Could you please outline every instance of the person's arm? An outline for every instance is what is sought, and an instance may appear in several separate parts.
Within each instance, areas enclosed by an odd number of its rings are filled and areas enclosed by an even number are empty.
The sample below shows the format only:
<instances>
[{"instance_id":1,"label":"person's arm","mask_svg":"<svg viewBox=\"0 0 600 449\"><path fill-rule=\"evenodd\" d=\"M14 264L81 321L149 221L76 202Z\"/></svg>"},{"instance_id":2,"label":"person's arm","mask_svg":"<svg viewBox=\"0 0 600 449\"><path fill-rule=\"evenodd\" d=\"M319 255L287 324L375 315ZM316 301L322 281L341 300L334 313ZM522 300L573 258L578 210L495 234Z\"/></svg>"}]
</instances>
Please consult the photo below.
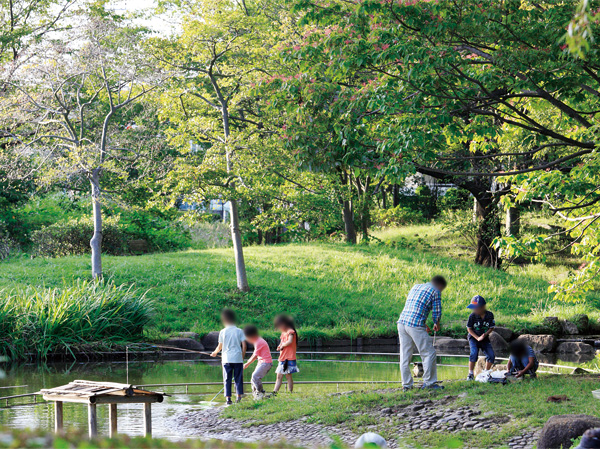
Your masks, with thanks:
<instances>
[{"instance_id":1,"label":"person's arm","mask_svg":"<svg viewBox=\"0 0 600 449\"><path fill-rule=\"evenodd\" d=\"M495 326L495 322L493 314L490 311L491 316L490 327L483 335L482 337L484 337L479 341L483 341L483 339L487 338L494 330Z\"/></svg>"},{"instance_id":2,"label":"person's arm","mask_svg":"<svg viewBox=\"0 0 600 449\"><path fill-rule=\"evenodd\" d=\"M256 360L257 360L258 357L255 351L252 355L244 365L243 368L246 369Z\"/></svg>"},{"instance_id":3,"label":"person's arm","mask_svg":"<svg viewBox=\"0 0 600 449\"><path fill-rule=\"evenodd\" d=\"M441 294L437 290L433 300L432 317L433 315L433 332L439 332L441 328L440 321L441 321L442 313Z\"/></svg>"},{"instance_id":4,"label":"person's arm","mask_svg":"<svg viewBox=\"0 0 600 449\"><path fill-rule=\"evenodd\" d=\"M522 370L517 373L516 377L521 377L527 373L530 369L532 369L535 364L535 358L533 357L529 357L527 366Z\"/></svg>"},{"instance_id":5,"label":"person's arm","mask_svg":"<svg viewBox=\"0 0 600 449\"><path fill-rule=\"evenodd\" d=\"M510 358L507 363L507 370L510 374L510 372L512 368L512 361Z\"/></svg>"},{"instance_id":6,"label":"person's arm","mask_svg":"<svg viewBox=\"0 0 600 449\"><path fill-rule=\"evenodd\" d=\"M474 338L474 339L479 341L480 337L481 336L478 336L472 328L468 327L467 329L469 334Z\"/></svg>"},{"instance_id":7,"label":"person's arm","mask_svg":"<svg viewBox=\"0 0 600 449\"><path fill-rule=\"evenodd\" d=\"M282 351L280 350L291 345L293 342L294 335L293 334L289 334L286 342L281 342L277 349L277 350Z\"/></svg>"},{"instance_id":8,"label":"person's arm","mask_svg":"<svg viewBox=\"0 0 600 449\"><path fill-rule=\"evenodd\" d=\"M216 349L211 353L211 357L217 357L217 356L222 349L223 347L223 343L219 343Z\"/></svg>"}]
</instances>

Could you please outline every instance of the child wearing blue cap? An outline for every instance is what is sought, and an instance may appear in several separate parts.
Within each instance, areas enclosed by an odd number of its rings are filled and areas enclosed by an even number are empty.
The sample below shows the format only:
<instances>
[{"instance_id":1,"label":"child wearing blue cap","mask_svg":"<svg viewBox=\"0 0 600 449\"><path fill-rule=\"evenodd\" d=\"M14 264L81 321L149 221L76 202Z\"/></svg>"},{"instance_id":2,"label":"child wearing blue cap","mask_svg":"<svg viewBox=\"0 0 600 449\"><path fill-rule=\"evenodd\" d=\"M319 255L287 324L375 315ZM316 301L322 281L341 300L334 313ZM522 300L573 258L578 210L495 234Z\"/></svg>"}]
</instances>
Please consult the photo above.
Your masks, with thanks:
<instances>
[{"instance_id":1,"label":"child wearing blue cap","mask_svg":"<svg viewBox=\"0 0 600 449\"><path fill-rule=\"evenodd\" d=\"M495 326L494 314L486 309L486 301L482 296L478 295L471 299L470 303L467 307L472 310L467 322L468 338L470 347L469 368L469 372L467 380L474 380L474 370L479 354L481 349L486 355L486 370L491 369L495 361L495 354L489 337Z\"/></svg>"}]
</instances>

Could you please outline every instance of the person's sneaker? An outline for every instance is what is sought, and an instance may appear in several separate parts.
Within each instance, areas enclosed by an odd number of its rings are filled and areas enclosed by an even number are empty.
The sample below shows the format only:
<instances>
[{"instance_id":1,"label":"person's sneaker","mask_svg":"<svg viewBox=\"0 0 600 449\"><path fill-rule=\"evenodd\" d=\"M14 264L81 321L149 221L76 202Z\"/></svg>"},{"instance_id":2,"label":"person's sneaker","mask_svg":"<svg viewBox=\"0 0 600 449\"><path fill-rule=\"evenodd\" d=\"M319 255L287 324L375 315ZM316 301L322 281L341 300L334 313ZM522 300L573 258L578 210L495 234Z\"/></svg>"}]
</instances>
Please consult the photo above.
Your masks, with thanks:
<instances>
[{"instance_id":1,"label":"person's sneaker","mask_svg":"<svg viewBox=\"0 0 600 449\"><path fill-rule=\"evenodd\" d=\"M271 395L272 397L276 397L278 394L278 392L274 391L273 391Z\"/></svg>"},{"instance_id":2,"label":"person's sneaker","mask_svg":"<svg viewBox=\"0 0 600 449\"><path fill-rule=\"evenodd\" d=\"M425 384L422 388L422 389L439 390L443 390L444 388L445 387L437 384L431 384L433 385L425 386Z\"/></svg>"},{"instance_id":3,"label":"person's sneaker","mask_svg":"<svg viewBox=\"0 0 600 449\"><path fill-rule=\"evenodd\" d=\"M233 403L231 399L229 397L226 402L226 406L234 405L233 404Z\"/></svg>"},{"instance_id":4,"label":"person's sneaker","mask_svg":"<svg viewBox=\"0 0 600 449\"><path fill-rule=\"evenodd\" d=\"M236 403L240 403L242 399L242 396L238 396L236 399Z\"/></svg>"},{"instance_id":5,"label":"person's sneaker","mask_svg":"<svg viewBox=\"0 0 600 449\"><path fill-rule=\"evenodd\" d=\"M403 387L403 391L405 392L409 391L413 389L413 387Z\"/></svg>"},{"instance_id":6,"label":"person's sneaker","mask_svg":"<svg viewBox=\"0 0 600 449\"><path fill-rule=\"evenodd\" d=\"M467 381L474 381L475 379L474 374L470 373L469 375L468 373Z\"/></svg>"}]
</instances>

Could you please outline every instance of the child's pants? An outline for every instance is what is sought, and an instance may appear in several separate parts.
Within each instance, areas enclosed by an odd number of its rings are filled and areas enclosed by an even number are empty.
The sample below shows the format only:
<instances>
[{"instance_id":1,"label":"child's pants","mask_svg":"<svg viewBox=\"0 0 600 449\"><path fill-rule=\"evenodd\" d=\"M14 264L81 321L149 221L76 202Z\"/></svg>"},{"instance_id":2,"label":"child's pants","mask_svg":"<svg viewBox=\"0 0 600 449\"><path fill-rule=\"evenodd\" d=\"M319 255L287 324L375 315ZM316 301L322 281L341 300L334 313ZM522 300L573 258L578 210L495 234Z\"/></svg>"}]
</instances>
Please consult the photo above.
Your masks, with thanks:
<instances>
[{"instance_id":1,"label":"child's pants","mask_svg":"<svg viewBox=\"0 0 600 449\"><path fill-rule=\"evenodd\" d=\"M230 398L232 395L232 380L235 380L236 395L241 396L243 393L243 363L224 363L223 366L223 375L225 390L225 397Z\"/></svg>"},{"instance_id":2,"label":"child's pants","mask_svg":"<svg viewBox=\"0 0 600 449\"><path fill-rule=\"evenodd\" d=\"M257 394L265 392L263 385L262 380L268 373L271 370L273 363L258 362L257 366L252 374L251 381L253 395L257 396Z\"/></svg>"},{"instance_id":3,"label":"child's pants","mask_svg":"<svg viewBox=\"0 0 600 449\"><path fill-rule=\"evenodd\" d=\"M529 363L529 356L527 356L520 358L511 355L510 360L512 364L513 369L520 371L524 369ZM539 362L535 359L534 366L525 374L535 374L539 366Z\"/></svg>"},{"instance_id":4,"label":"child's pants","mask_svg":"<svg viewBox=\"0 0 600 449\"><path fill-rule=\"evenodd\" d=\"M470 356L469 358L470 362L477 362L480 348L486 355L486 361L493 364L495 361L495 354L491 343L489 339L487 339L481 342L477 341L473 338L469 338L470 352Z\"/></svg>"}]
</instances>

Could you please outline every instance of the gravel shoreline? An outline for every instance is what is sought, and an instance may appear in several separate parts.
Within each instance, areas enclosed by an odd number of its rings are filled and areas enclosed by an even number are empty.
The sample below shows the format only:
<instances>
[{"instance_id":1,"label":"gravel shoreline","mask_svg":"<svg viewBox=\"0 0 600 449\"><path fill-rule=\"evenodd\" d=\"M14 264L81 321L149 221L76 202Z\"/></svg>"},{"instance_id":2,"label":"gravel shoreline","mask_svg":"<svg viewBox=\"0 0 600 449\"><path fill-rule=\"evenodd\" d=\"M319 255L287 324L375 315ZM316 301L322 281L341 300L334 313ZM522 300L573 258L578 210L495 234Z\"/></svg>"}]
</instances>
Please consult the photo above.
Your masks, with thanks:
<instances>
[{"instance_id":1,"label":"gravel shoreline","mask_svg":"<svg viewBox=\"0 0 600 449\"><path fill-rule=\"evenodd\" d=\"M409 405L371 409L364 412L354 413L355 416L366 415L376 419L376 424L361 427L359 431L354 431L344 425L326 426L306 422L308 418L269 424L256 424L251 421L244 421L221 417L222 407L217 407L191 411L174 417L174 425L183 437L194 437L206 440L216 439L240 442L258 442L274 444L284 441L291 444L312 448L328 446L340 440L351 448L360 434L364 432L374 432L382 434L386 439L390 448L398 447L398 440L402 437L409 437L414 432L431 432L442 431L452 433L467 431L495 432L513 417L487 413L483 414L475 407L464 406L454 407L456 396L446 396L435 400L428 399L416 401ZM539 430L531 429L504 442L512 449L532 449L539 438Z\"/></svg>"}]
</instances>

